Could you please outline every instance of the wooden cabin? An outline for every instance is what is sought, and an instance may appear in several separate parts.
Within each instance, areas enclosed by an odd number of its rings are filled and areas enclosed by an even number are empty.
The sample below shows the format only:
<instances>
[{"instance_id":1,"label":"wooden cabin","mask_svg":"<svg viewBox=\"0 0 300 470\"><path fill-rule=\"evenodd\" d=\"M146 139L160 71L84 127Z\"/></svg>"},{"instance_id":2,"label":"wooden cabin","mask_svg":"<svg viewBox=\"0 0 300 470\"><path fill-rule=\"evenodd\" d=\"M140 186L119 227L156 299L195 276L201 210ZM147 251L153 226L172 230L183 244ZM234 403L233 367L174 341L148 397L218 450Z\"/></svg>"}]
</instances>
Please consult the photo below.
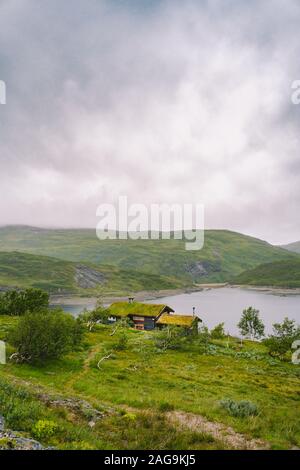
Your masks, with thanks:
<instances>
[{"instance_id":1,"label":"wooden cabin","mask_svg":"<svg viewBox=\"0 0 300 470\"><path fill-rule=\"evenodd\" d=\"M151 330L155 328L156 322L160 316L164 313L169 313L175 311L167 305L159 304L146 304L138 302L134 302L131 298L129 302L116 302L112 304L109 308L111 316L112 321L124 317L129 317L133 322L136 329L143 330Z\"/></svg>"},{"instance_id":2,"label":"wooden cabin","mask_svg":"<svg viewBox=\"0 0 300 470\"><path fill-rule=\"evenodd\" d=\"M174 310L170 307L164 304L147 304L139 302L134 302L132 297L128 302L114 302L109 308L111 316L109 320L114 321L118 319L127 317L131 319L134 324L134 327L139 330L152 330L157 327L162 328L169 325L173 325L191 329L195 327L200 319L194 315L193 316L187 315L178 315L174 314Z\"/></svg>"}]
</instances>

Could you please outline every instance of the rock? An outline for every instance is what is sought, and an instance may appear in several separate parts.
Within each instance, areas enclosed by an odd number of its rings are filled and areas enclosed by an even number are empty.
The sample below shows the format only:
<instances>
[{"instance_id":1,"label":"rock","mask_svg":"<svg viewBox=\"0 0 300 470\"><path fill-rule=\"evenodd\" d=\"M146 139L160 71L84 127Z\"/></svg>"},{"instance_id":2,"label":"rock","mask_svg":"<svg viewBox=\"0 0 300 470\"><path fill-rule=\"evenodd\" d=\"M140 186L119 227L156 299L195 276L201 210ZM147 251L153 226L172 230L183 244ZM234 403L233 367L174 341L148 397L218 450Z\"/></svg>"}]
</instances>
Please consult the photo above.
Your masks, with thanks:
<instances>
[{"instance_id":1,"label":"rock","mask_svg":"<svg viewBox=\"0 0 300 470\"><path fill-rule=\"evenodd\" d=\"M3 431L4 431L5 425L5 421L4 417L0 415L0 432Z\"/></svg>"},{"instance_id":2,"label":"rock","mask_svg":"<svg viewBox=\"0 0 300 470\"><path fill-rule=\"evenodd\" d=\"M106 279L104 274L96 270L83 265L77 265L76 267L75 280L78 286L82 288L94 288L100 285L103 285Z\"/></svg>"},{"instance_id":3,"label":"rock","mask_svg":"<svg viewBox=\"0 0 300 470\"><path fill-rule=\"evenodd\" d=\"M42 444L37 441L33 439L24 437L13 431L8 430L4 432L0 432L0 450L55 450L51 447L45 448Z\"/></svg>"},{"instance_id":4,"label":"rock","mask_svg":"<svg viewBox=\"0 0 300 470\"><path fill-rule=\"evenodd\" d=\"M38 397L41 401L48 405L46 406L67 408L73 412L79 414L84 417L91 422L95 423L109 414L113 413L113 410L107 408L104 413L104 411L100 411L96 409L85 400L68 398L61 397L57 397L53 398L45 394L39 394Z\"/></svg>"},{"instance_id":5,"label":"rock","mask_svg":"<svg viewBox=\"0 0 300 470\"><path fill-rule=\"evenodd\" d=\"M208 276L209 274L219 272L221 271L221 262L218 260L211 261L206 260L202 261L196 261L186 265L185 268L186 272L190 274L193 279L196 280L202 277Z\"/></svg>"}]
</instances>

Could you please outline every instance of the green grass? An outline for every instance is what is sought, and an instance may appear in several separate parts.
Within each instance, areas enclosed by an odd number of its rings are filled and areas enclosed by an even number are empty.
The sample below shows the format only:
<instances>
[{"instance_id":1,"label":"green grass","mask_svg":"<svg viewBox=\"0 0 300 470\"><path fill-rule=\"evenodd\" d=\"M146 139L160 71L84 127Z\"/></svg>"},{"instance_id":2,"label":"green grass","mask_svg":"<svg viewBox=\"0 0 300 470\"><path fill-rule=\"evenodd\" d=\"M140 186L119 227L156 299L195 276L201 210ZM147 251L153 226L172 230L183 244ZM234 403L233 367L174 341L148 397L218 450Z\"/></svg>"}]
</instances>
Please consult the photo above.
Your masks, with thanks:
<instances>
[{"instance_id":1,"label":"green grass","mask_svg":"<svg viewBox=\"0 0 300 470\"><path fill-rule=\"evenodd\" d=\"M111 327L100 326L92 333L87 333L84 345L80 351L71 354L61 360L49 363L41 367L10 364L0 367L0 378L8 383L25 387L30 395L34 412L34 422L40 419L49 419L58 423L64 432L45 442L63 448L110 448L130 449L134 448L175 449L219 448L223 445L207 436L175 427L167 420L166 412L173 409L202 415L210 420L223 423L251 438L258 438L268 442L272 448L286 449L300 445L300 396L299 387L300 371L299 366L271 359L263 344L246 341L242 350L237 341L231 337L228 348L225 341L219 340L213 343L206 354L201 354L198 345L190 342L181 350L174 350L160 353L155 350L153 338L156 332L142 332L128 330L129 343L125 351L114 351L111 358L101 363L101 369L96 368L98 360L112 350L120 333L110 336ZM114 409L115 413L105 418L91 430L83 419L70 416L67 410L44 409L35 396L36 391L51 394L84 399L99 409ZM256 405L259 414L243 417L232 416L221 404L222 400L250 401ZM9 325L19 320L0 316L0 339L5 339ZM31 415L24 418L23 430L30 434L33 425ZM0 399L0 413L7 413L5 401Z\"/></svg>"},{"instance_id":2,"label":"green grass","mask_svg":"<svg viewBox=\"0 0 300 470\"><path fill-rule=\"evenodd\" d=\"M299 255L269 244L261 240L237 233L224 230L205 230L205 240L204 249L197 251L187 251L183 240L109 240L99 241L94 230L84 229L73 230L63 229L50 230L27 227L1 227L0 232L0 251L18 251L40 255L45 255L65 260L102 266L106 265L121 269L128 273L128 277L134 285L139 279L144 284L141 273L158 276L167 283L166 276L169 280L169 284L176 284L187 285L204 282L224 282L248 269L254 268L260 264L285 259L299 259ZM150 278L151 283L147 289L159 288L160 280L155 283L154 278ZM126 280L126 274L120 281Z\"/></svg>"},{"instance_id":3,"label":"green grass","mask_svg":"<svg viewBox=\"0 0 300 470\"><path fill-rule=\"evenodd\" d=\"M246 271L234 278L232 282L236 284L243 284L261 286L271 286L291 288L300 287L300 259L288 260L278 261L261 265L253 269Z\"/></svg>"},{"instance_id":4,"label":"green grass","mask_svg":"<svg viewBox=\"0 0 300 470\"><path fill-rule=\"evenodd\" d=\"M107 293L127 293L144 290L173 289L183 286L182 282L163 276L155 275L120 269L115 266L105 266L101 265L95 266L89 263L85 264L85 269L91 269L93 273L97 273L103 276L103 285L102 281L95 288L81 288L76 279L76 273L79 263L54 258L45 256L18 252L0 252L0 287L11 287L24 288L31 287L40 288L52 293L74 293L90 295L95 293L100 286ZM84 266L81 262L80 267Z\"/></svg>"}]
</instances>

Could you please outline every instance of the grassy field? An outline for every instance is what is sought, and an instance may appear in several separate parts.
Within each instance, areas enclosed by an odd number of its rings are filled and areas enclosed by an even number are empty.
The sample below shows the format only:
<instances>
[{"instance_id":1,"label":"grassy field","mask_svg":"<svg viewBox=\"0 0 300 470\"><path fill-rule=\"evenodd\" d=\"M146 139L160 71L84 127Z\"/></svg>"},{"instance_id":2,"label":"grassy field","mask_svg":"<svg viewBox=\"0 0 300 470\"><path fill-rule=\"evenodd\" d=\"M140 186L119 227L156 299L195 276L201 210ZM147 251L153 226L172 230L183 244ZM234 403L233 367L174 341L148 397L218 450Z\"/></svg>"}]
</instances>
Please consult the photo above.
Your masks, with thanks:
<instances>
[{"instance_id":1,"label":"grassy field","mask_svg":"<svg viewBox=\"0 0 300 470\"><path fill-rule=\"evenodd\" d=\"M40 255L32 255L27 253L13 252L0 252L0 287L11 287L24 288L31 287L40 288L52 293L75 293L85 295L95 295L100 288L107 294L125 294L138 291L147 290L172 289L183 287L184 283L172 278L133 271L121 269L115 266L107 266L77 263ZM77 278L79 271L81 274L81 281ZM87 286L83 287L82 282Z\"/></svg>"},{"instance_id":2,"label":"grassy field","mask_svg":"<svg viewBox=\"0 0 300 470\"><path fill-rule=\"evenodd\" d=\"M222 282L230 280L234 276L261 264L284 259L299 259L299 255L269 244L261 240L233 232L220 230L206 230L204 249L197 251L187 251L183 240L113 240L98 241L94 230L45 230L29 227L1 227L0 232L0 251L18 251L40 255L45 255L65 260L96 265L107 265L131 272L135 271L157 276L168 277L188 285L201 282Z\"/></svg>"},{"instance_id":3,"label":"grassy field","mask_svg":"<svg viewBox=\"0 0 300 470\"><path fill-rule=\"evenodd\" d=\"M253 269L244 272L233 279L233 283L237 284L241 284L261 286L271 286L293 288L300 287L300 259L295 259L291 260L285 260L261 265Z\"/></svg>"},{"instance_id":4,"label":"grassy field","mask_svg":"<svg viewBox=\"0 0 300 470\"><path fill-rule=\"evenodd\" d=\"M243 347L234 339L214 341L205 354L200 352L198 344L189 342L180 350L158 352L155 348L154 338L156 333L128 330L129 343L125 350L118 351L114 349L119 333L111 336L111 327L99 326L94 332L86 334L85 343L81 350L62 359L43 366L15 365L10 363L0 367L0 414L5 416L9 427L31 436L38 420L52 420L56 426L56 432L51 436L40 437L43 444L65 449L206 449L235 447L234 441L226 440L226 433L232 428L233 435L238 432L247 440L261 440L264 446L276 449L287 449L300 445L300 391L299 387L300 371L299 366L271 359L262 344L246 341ZM227 398L235 400L250 400L258 406L258 415L244 418L233 417L220 405L220 401ZM56 398L85 400L95 409L103 412L103 416L92 428L89 424L92 412L76 412L65 406L50 405ZM210 430L192 429L190 424L201 417L213 427L222 423L224 431L218 439ZM9 328L17 319L0 316L0 339L5 339ZM97 360L113 351L112 356L97 368Z\"/></svg>"}]
</instances>

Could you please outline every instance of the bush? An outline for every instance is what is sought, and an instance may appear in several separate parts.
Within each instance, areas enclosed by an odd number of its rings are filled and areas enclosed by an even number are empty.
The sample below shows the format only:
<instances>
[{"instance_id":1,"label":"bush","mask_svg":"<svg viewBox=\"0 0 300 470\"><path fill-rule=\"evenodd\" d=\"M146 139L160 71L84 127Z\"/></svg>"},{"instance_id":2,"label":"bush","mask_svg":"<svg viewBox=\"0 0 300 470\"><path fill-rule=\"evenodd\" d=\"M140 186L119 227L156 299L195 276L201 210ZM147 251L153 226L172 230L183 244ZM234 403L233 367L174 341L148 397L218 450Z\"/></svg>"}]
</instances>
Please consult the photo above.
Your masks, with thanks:
<instances>
[{"instance_id":1,"label":"bush","mask_svg":"<svg viewBox=\"0 0 300 470\"><path fill-rule=\"evenodd\" d=\"M49 297L48 293L42 290L30 288L22 291L12 290L0 295L0 314L5 315L17 316L24 315L28 311L36 311L42 309L47 308L49 304Z\"/></svg>"},{"instance_id":2,"label":"bush","mask_svg":"<svg viewBox=\"0 0 300 470\"><path fill-rule=\"evenodd\" d=\"M269 338L265 339L264 342L269 351L269 354L274 357L279 357L281 360L287 352L291 350L292 345L295 340L300 339L300 327L296 325L295 321L285 318L282 324L273 324L273 335L270 335Z\"/></svg>"},{"instance_id":3,"label":"bush","mask_svg":"<svg viewBox=\"0 0 300 470\"><path fill-rule=\"evenodd\" d=\"M83 332L81 323L76 320L69 314L64 313L61 309L54 310L44 310L39 312L27 313L23 316L14 328L9 335L9 342L17 348L17 352L15 356L16 360L20 362L35 362L58 358L77 347L81 343Z\"/></svg>"},{"instance_id":4,"label":"bush","mask_svg":"<svg viewBox=\"0 0 300 470\"><path fill-rule=\"evenodd\" d=\"M119 337L118 341L114 347L114 349L118 351L122 351L126 349L128 344L128 337L124 331L122 331Z\"/></svg>"},{"instance_id":5,"label":"bush","mask_svg":"<svg viewBox=\"0 0 300 470\"><path fill-rule=\"evenodd\" d=\"M174 326L168 326L155 334L155 347L161 351L165 351L169 349L179 349L183 344L186 340L186 333L185 329L180 327Z\"/></svg>"},{"instance_id":6,"label":"bush","mask_svg":"<svg viewBox=\"0 0 300 470\"><path fill-rule=\"evenodd\" d=\"M210 333L212 339L222 339L226 336L225 333L224 327L224 323L220 323L213 328Z\"/></svg>"},{"instance_id":7,"label":"bush","mask_svg":"<svg viewBox=\"0 0 300 470\"><path fill-rule=\"evenodd\" d=\"M257 405L249 401L243 400L238 402L230 399L225 399L220 402L220 404L223 408L227 410L229 414L235 417L244 418L249 416L253 416L258 414L258 409Z\"/></svg>"},{"instance_id":8,"label":"bush","mask_svg":"<svg viewBox=\"0 0 300 470\"><path fill-rule=\"evenodd\" d=\"M109 320L110 314L108 309L103 307L102 305L98 305L94 310L90 311L85 311L80 315L79 319L85 323L86 323L87 327L89 331L93 331L94 327L98 324L110 324Z\"/></svg>"},{"instance_id":9,"label":"bush","mask_svg":"<svg viewBox=\"0 0 300 470\"><path fill-rule=\"evenodd\" d=\"M174 409L174 405L167 402L161 402L159 405L159 411L163 412L167 412L175 410Z\"/></svg>"},{"instance_id":10,"label":"bush","mask_svg":"<svg viewBox=\"0 0 300 470\"><path fill-rule=\"evenodd\" d=\"M33 426L32 431L33 436L39 440L49 439L51 437L56 433L58 429L58 425L53 421L47 420L40 420Z\"/></svg>"},{"instance_id":11,"label":"bush","mask_svg":"<svg viewBox=\"0 0 300 470\"><path fill-rule=\"evenodd\" d=\"M205 325L203 325L199 328L198 333L198 342L200 347L200 351L203 352L207 352L209 348L210 344L211 336L208 327Z\"/></svg>"}]
</instances>

